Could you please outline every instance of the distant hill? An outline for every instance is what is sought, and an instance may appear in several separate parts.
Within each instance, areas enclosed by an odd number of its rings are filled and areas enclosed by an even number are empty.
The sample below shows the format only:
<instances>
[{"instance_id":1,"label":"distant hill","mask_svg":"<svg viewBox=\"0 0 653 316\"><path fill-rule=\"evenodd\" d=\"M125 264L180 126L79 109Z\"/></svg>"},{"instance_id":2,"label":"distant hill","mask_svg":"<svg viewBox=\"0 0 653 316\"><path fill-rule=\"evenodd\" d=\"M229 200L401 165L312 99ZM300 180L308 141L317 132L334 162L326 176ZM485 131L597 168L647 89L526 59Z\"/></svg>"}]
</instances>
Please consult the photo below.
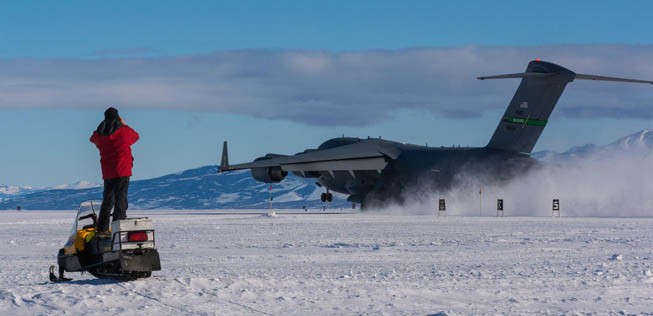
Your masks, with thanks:
<instances>
[{"instance_id":1,"label":"distant hill","mask_svg":"<svg viewBox=\"0 0 653 316\"><path fill-rule=\"evenodd\" d=\"M151 179L132 181L130 185L129 200L131 209L246 209L267 208L269 197L268 184L258 182L250 176L249 170L217 174L217 166L205 166ZM42 189L37 189L26 187L0 186L0 209L15 209L18 205L25 209L75 209L81 201L102 198L102 187L88 182L79 182L73 185ZM587 145L574 147L564 152L542 151L533 153L532 157L545 162L561 162L572 159L579 159L597 155L604 157L618 153L646 154L653 150L653 130L645 130L619 139L605 146ZM273 208L318 208L326 205L320 201L320 194L325 190L316 186L313 179L306 179L289 174L283 182L272 185ZM334 193L334 202L327 205L332 208L348 208L352 205L345 201L345 196Z\"/></svg>"},{"instance_id":2,"label":"distant hill","mask_svg":"<svg viewBox=\"0 0 653 316\"><path fill-rule=\"evenodd\" d=\"M217 166L206 166L151 179L130 182L129 201L131 209L242 209L267 208L269 197L268 184L258 182L250 176L249 171L240 171L216 174ZM0 201L0 209L14 209L19 205L24 209L45 209L50 210L75 209L81 201L93 199L102 199L102 187L92 187L90 188L55 188L36 190L14 195L4 195ZM315 185L313 179L304 179L290 174L282 183L272 184L273 208L317 208L323 206L319 196L324 190ZM334 201L328 207L351 207L343 195L334 195Z\"/></svg>"},{"instance_id":3,"label":"distant hill","mask_svg":"<svg viewBox=\"0 0 653 316\"><path fill-rule=\"evenodd\" d=\"M38 191L30 187L23 187L3 185L0 185L0 204L4 201L18 197L18 196Z\"/></svg>"},{"instance_id":4,"label":"distant hill","mask_svg":"<svg viewBox=\"0 0 653 316\"><path fill-rule=\"evenodd\" d=\"M530 157L544 161L562 161L572 159L584 158L596 155L605 155L607 156L621 153L638 154L645 154L653 150L653 130L646 129L619 139L607 145L601 146L589 144L581 146L576 146L564 152L560 153L545 150L533 153Z\"/></svg>"}]
</instances>

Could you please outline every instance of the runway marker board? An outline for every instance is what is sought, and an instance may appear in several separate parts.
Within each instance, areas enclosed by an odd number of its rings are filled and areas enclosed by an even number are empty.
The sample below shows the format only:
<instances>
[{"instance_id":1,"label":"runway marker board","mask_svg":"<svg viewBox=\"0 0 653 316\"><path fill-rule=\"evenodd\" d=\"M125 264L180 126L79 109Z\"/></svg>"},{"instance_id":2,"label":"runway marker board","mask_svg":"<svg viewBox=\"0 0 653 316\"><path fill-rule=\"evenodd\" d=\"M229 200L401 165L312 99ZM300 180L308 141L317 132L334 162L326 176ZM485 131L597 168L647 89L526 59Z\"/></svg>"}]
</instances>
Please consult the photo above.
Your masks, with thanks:
<instances>
[{"instance_id":1,"label":"runway marker board","mask_svg":"<svg viewBox=\"0 0 653 316\"><path fill-rule=\"evenodd\" d=\"M501 213L501 217L503 217L504 213L504 203L503 199L497 199L497 217L499 217L499 213Z\"/></svg>"},{"instance_id":2,"label":"runway marker board","mask_svg":"<svg viewBox=\"0 0 653 316\"><path fill-rule=\"evenodd\" d=\"M560 204L559 199L553 199L552 206L552 216L556 216L555 215L557 211L557 216L560 217Z\"/></svg>"}]
</instances>

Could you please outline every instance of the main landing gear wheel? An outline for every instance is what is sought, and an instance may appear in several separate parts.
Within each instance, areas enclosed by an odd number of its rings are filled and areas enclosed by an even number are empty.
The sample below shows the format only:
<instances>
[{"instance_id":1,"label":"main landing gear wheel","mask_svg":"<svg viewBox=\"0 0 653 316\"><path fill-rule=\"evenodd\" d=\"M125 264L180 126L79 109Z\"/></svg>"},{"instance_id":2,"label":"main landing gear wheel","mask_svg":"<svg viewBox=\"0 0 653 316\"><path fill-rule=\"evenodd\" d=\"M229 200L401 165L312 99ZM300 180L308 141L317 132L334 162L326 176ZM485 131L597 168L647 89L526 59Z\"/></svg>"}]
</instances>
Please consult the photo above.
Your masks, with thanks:
<instances>
[{"instance_id":1,"label":"main landing gear wheel","mask_svg":"<svg viewBox=\"0 0 653 316\"><path fill-rule=\"evenodd\" d=\"M332 202L333 198L333 195L331 193L327 192L328 193L322 193L320 198L322 202Z\"/></svg>"}]
</instances>

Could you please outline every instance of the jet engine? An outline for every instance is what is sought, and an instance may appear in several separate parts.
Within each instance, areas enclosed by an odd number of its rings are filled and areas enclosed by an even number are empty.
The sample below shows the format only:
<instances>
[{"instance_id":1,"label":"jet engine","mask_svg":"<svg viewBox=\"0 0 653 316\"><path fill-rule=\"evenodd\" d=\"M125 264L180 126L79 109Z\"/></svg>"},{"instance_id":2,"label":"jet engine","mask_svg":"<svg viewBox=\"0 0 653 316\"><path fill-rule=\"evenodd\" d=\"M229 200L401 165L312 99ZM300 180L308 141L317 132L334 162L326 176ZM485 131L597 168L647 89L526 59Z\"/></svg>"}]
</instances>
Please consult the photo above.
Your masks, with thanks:
<instances>
[{"instance_id":1,"label":"jet engine","mask_svg":"<svg viewBox=\"0 0 653 316\"><path fill-rule=\"evenodd\" d=\"M287 176L288 172L282 170L281 167L275 166L274 167L254 168L251 169L251 173L253 178L254 178L258 181L266 183L276 183L280 182Z\"/></svg>"}]
</instances>

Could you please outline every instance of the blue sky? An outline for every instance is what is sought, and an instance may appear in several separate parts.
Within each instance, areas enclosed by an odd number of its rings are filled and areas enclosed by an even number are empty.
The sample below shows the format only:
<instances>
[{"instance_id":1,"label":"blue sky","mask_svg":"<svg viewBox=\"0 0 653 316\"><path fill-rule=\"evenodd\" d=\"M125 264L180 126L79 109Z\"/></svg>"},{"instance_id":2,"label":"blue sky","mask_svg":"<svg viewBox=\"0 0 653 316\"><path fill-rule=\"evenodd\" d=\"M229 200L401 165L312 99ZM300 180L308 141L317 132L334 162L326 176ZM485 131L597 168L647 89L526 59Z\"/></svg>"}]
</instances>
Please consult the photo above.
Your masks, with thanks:
<instances>
[{"instance_id":1,"label":"blue sky","mask_svg":"<svg viewBox=\"0 0 653 316\"><path fill-rule=\"evenodd\" d=\"M221 141L230 140L231 162L247 161L269 152L294 153L340 135L371 136L421 144L485 146L518 83L514 81L492 83L476 82L474 76L522 71L529 60L538 57L557 62L576 71L653 79L651 1L505 1L499 2L391 1L238 1L139 1L122 3L93 1L25 1L0 3L0 145L0 184L48 186L85 180L100 183L98 151L87 141L107 105L116 105L127 122L141 133L142 140L133 147L136 158L135 178L148 178L216 162ZM651 87L575 82L569 85L536 148L561 150L586 143L604 143L651 126L653 95Z\"/></svg>"},{"instance_id":2,"label":"blue sky","mask_svg":"<svg viewBox=\"0 0 653 316\"><path fill-rule=\"evenodd\" d=\"M322 49L331 50L392 49L411 47L486 45L601 44L605 43L650 44L650 1L360 1L137 1L121 3L96 1L4 1L0 5L3 47L1 57L82 58L101 57L96 53L133 49L139 55L176 55L205 53L217 50L251 48Z\"/></svg>"}]
</instances>

